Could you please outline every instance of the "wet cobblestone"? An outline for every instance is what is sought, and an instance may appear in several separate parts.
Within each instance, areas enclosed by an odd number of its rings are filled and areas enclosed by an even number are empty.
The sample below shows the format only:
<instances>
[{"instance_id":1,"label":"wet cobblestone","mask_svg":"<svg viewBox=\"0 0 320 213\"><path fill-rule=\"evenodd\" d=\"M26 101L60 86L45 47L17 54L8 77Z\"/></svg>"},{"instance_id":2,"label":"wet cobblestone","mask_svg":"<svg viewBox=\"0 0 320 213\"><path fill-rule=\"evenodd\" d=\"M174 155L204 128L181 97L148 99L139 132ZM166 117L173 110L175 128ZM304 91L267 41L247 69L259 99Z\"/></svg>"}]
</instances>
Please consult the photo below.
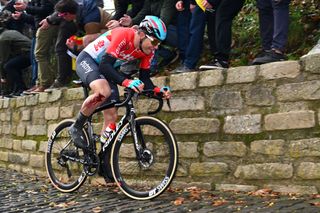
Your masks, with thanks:
<instances>
[{"instance_id":1,"label":"wet cobblestone","mask_svg":"<svg viewBox=\"0 0 320 213\"><path fill-rule=\"evenodd\" d=\"M246 212L250 213L263 212L300 212L320 212L320 207L311 204L320 203L320 196L313 196L309 195L301 196L287 196L270 194L270 196L253 196L246 193L207 191L203 190L199 193L191 190L169 190L159 197L150 201L136 201L128 198L123 194L114 186L93 186L86 183L75 193L61 193L52 187L48 180L31 175L22 174L11 170L0 169L0 212L48 212L52 213L57 212L119 212L124 213L139 212L197 212L201 213L214 212ZM177 203L180 199L183 202Z\"/></svg>"}]
</instances>

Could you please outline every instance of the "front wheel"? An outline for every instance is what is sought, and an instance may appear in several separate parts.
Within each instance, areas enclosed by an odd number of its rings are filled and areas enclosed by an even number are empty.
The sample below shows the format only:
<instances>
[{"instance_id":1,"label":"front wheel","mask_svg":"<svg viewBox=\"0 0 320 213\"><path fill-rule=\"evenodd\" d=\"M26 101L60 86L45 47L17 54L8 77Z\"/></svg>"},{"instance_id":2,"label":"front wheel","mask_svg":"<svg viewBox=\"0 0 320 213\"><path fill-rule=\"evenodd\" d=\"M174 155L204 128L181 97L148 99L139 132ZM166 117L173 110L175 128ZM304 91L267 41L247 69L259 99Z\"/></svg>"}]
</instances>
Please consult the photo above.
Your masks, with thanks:
<instances>
[{"instance_id":1,"label":"front wheel","mask_svg":"<svg viewBox=\"0 0 320 213\"><path fill-rule=\"evenodd\" d=\"M82 150L74 146L73 142L68 132L68 128L75 122L72 120L64 120L55 128L50 137L48 143L47 150L45 154L45 163L48 176L51 182L55 188L62 192L71 192L77 190L85 181L87 177L86 173L84 171L84 154ZM87 144L88 142L88 137L86 131L82 131L85 136Z\"/></svg>"},{"instance_id":2,"label":"front wheel","mask_svg":"<svg viewBox=\"0 0 320 213\"><path fill-rule=\"evenodd\" d=\"M174 176L177 169L178 159L178 149L175 137L169 127L163 122L156 118L145 116L147 117L140 117L135 119L137 136L138 141L135 141L133 135L132 130L129 123L122 127L116 137L111 152L111 168L115 180L120 189L128 196L137 200L145 200L155 198L165 191L170 184Z\"/></svg>"}]
</instances>

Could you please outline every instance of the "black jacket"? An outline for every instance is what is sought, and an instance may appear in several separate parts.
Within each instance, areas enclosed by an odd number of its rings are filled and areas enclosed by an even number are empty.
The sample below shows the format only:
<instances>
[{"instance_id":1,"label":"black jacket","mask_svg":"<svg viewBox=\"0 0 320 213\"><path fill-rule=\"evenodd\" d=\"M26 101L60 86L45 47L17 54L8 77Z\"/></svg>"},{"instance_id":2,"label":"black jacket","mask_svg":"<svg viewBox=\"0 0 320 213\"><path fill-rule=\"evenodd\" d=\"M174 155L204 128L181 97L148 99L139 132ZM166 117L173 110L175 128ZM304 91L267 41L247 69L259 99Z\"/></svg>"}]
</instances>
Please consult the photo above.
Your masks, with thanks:
<instances>
[{"instance_id":1,"label":"black jacket","mask_svg":"<svg viewBox=\"0 0 320 213\"><path fill-rule=\"evenodd\" d=\"M33 0L27 4L26 12L34 17L36 29L37 28L39 27L39 22L46 18L49 15L54 11L54 6L55 2L54 1L46 0ZM26 18L28 17L23 17Z\"/></svg>"},{"instance_id":2,"label":"black jacket","mask_svg":"<svg viewBox=\"0 0 320 213\"><path fill-rule=\"evenodd\" d=\"M116 1L115 2L115 13L112 19L117 20L119 20L125 14L129 15L132 18L134 18L142 8L144 4L144 0L118 0ZM130 3L132 6L131 10L128 11L128 7Z\"/></svg>"},{"instance_id":3,"label":"black jacket","mask_svg":"<svg viewBox=\"0 0 320 213\"><path fill-rule=\"evenodd\" d=\"M146 15L153 15L158 17L167 25L165 26L171 25L175 25L176 16L177 12L176 7L175 9L176 0L145 0L144 5L140 12L132 19L133 24L135 25L139 25L141 21L145 18Z\"/></svg>"}]
</instances>

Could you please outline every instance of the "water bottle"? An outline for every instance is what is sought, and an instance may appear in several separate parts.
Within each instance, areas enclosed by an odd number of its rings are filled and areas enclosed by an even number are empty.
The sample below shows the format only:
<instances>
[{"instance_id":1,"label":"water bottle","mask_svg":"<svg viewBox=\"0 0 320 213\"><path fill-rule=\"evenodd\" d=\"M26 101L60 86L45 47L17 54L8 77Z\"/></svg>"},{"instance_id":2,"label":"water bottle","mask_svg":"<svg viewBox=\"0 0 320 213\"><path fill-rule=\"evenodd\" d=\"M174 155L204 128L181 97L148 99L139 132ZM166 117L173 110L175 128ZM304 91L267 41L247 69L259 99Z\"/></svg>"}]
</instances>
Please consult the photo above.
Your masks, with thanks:
<instances>
[{"instance_id":1,"label":"water bottle","mask_svg":"<svg viewBox=\"0 0 320 213\"><path fill-rule=\"evenodd\" d=\"M110 123L101 135L100 138L100 142L104 144L108 139L109 137L116 128L116 124L114 123Z\"/></svg>"}]
</instances>

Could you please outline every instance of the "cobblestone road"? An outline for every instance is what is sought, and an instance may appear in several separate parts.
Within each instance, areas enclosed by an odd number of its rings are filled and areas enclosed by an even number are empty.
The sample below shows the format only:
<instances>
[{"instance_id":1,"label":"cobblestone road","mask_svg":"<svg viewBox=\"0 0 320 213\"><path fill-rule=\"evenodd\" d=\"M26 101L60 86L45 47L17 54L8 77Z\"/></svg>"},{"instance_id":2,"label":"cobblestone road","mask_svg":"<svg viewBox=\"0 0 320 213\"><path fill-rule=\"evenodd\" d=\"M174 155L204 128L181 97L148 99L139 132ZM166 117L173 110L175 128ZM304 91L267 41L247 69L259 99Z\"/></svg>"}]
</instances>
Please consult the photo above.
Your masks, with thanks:
<instances>
[{"instance_id":1,"label":"cobblestone road","mask_svg":"<svg viewBox=\"0 0 320 213\"><path fill-rule=\"evenodd\" d=\"M84 184L77 193L63 194L52 188L46 179L36 177L36 176L22 174L9 170L0 169L0 212L123 212L200 212L268 212L304 212L320 212L320 207L311 204L320 204L320 200L319 196L281 196L271 193L267 196L259 196L249 195L245 193L207 191L195 189L183 190L170 190L154 200L150 201L136 201L128 198L120 192L115 186L105 187L93 187L88 184Z\"/></svg>"}]
</instances>

